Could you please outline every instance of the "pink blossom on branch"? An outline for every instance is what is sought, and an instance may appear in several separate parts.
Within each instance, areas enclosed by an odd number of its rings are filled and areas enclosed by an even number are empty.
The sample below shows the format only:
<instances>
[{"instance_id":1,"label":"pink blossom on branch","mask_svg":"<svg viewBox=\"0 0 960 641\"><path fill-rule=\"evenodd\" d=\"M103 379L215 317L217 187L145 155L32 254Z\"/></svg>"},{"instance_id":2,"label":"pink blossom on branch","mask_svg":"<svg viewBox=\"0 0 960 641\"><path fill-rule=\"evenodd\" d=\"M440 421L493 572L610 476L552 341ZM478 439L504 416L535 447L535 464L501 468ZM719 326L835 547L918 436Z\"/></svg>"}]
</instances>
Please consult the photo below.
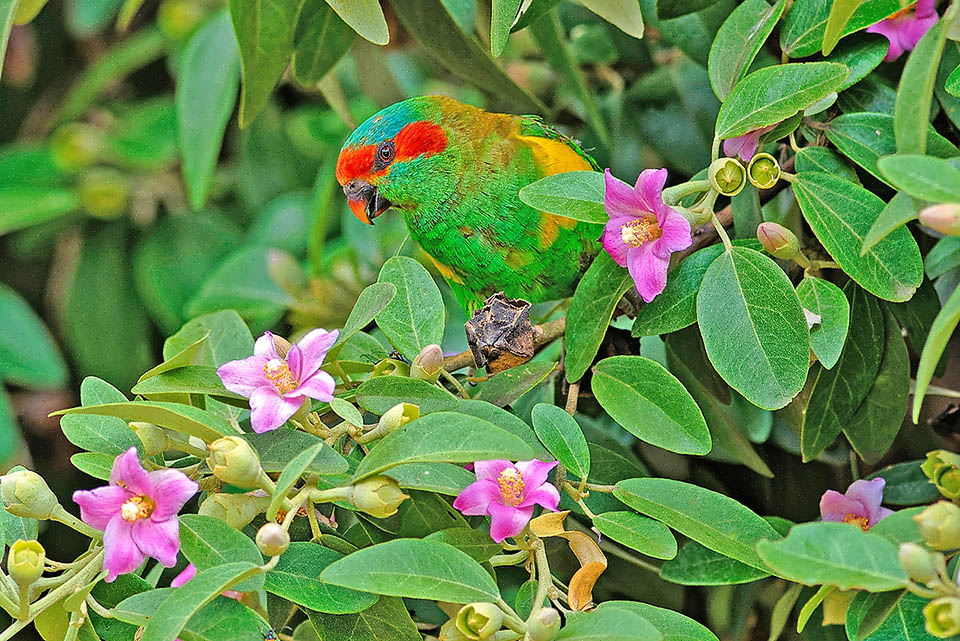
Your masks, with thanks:
<instances>
[{"instance_id":1,"label":"pink blossom on branch","mask_svg":"<svg viewBox=\"0 0 960 641\"><path fill-rule=\"evenodd\" d=\"M497 543L521 533L533 515L535 504L556 512L560 498L557 487L547 482L548 473L557 465L557 461L543 462L535 459L530 461L521 461L514 464L506 460L479 461L475 463L475 471L478 480L465 488L454 501L453 506L464 514L473 516L486 514L491 516L491 536Z\"/></svg>"},{"instance_id":2,"label":"pink blossom on branch","mask_svg":"<svg viewBox=\"0 0 960 641\"><path fill-rule=\"evenodd\" d=\"M885 484L883 477L870 480L858 480L852 483L844 494L831 490L827 490L822 497L820 503L821 518L825 521L843 522L859 526L865 531L894 512L889 509L881 507L882 495Z\"/></svg>"},{"instance_id":3,"label":"pink blossom on branch","mask_svg":"<svg viewBox=\"0 0 960 641\"><path fill-rule=\"evenodd\" d=\"M175 566L180 546L178 513L183 506L198 490L198 484L179 471L168 468L147 473L140 464L136 448L132 447L114 460L109 485L92 490L79 490L73 493L73 500L79 505L82 520L90 526L103 531L105 581L112 582L118 575L131 572L141 565L147 556L155 558L165 567Z\"/></svg>"},{"instance_id":4,"label":"pink blossom on branch","mask_svg":"<svg viewBox=\"0 0 960 641\"><path fill-rule=\"evenodd\" d=\"M321 369L326 354L336 341L338 334L337 330L329 332L323 329L315 329L307 334L282 357L278 353L271 332L265 332L255 343L253 355L245 359L230 361L216 370L226 389L249 398L251 410L251 426L255 432L260 433L273 430L281 426L299 410L309 397L322 401L332 400L335 386L333 378Z\"/></svg>"},{"instance_id":5,"label":"pink blossom on branch","mask_svg":"<svg viewBox=\"0 0 960 641\"><path fill-rule=\"evenodd\" d=\"M605 226L602 238L604 248L618 265L627 267L638 292L646 303L652 301L666 287L667 273L671 254L689 247L692 243L690 223L686 218L663 202L662 192L667 176L667 169L647 169L640 174L634 188L614 177L608 168L605 173L605 186L604 207L610 219Z\"/></svg>"},{"instance_id":6,"label":"pink blossom on branch","mask_svg":"<svg viewBox=\"0 0 960 641\"><path fill-rule=\"evenodd\" d=\"M883 61L890 62L896 60L906 51L912 51L926 32L936 24L939 18L935 10L935 0L919 0L915 5L906 8L881 21L874 24L867 28L867 32L881 35L887 38L889 42L889 49Z\"/></svg>"}]
</instances>

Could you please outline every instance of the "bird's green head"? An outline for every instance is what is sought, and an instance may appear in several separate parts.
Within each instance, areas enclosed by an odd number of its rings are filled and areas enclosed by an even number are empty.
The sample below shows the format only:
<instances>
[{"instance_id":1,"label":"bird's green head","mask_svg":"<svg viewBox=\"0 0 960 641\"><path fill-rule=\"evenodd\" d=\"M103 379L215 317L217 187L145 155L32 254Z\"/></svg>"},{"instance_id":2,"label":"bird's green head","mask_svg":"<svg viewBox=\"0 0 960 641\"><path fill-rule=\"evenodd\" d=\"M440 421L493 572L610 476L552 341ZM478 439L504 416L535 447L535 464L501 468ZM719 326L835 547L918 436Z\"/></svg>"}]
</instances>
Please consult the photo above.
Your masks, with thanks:
<instances>
[{"instance_id":1,"label":"bird's green head","mask_svg":"<svg viewBox=\"0 0 960 641\"><path fill-rule=\"evenodd\" d=\"M337 162L336 177L343 189L353 213L363 222L372 224L375 217L393 205L416 208L441 186L436 178L450 174L451 130L445 123L450 105L466 107L452 100L435 96L408 99L385 108L360 125L345 142Z\"/></svg>"}]
</instances>

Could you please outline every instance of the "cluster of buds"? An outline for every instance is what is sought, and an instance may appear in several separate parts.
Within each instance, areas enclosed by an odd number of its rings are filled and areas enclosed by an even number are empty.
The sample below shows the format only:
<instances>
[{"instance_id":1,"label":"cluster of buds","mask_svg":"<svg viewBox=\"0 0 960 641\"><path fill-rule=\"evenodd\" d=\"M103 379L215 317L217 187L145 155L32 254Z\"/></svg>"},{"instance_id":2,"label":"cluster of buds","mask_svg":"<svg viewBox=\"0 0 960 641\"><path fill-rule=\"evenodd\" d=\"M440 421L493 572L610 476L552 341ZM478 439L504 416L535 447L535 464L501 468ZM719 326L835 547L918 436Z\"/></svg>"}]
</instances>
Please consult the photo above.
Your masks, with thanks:
<instances>
[{"instance_id":1,"label":"cluster of buds","mask_svg":"<svg viewBox=\"0 0 960 641\"><path fill-rule=\"evenodd\" d=\"M943 450L935 450L927 454L926 460L920 467L928 478L937 488L944 497L953 500L960 499L960 455Z\"/></svg>"},{"instance_id":2,"label":"cluster of buds","mask_svg":"<svg viewBox=\"0 0 960 641\"><path fill-rule=\"evenodd\" d=\"M935 596L923 609L926 631L935 638L949 638L960 633L960 587L951 579L946 566L946 557L939 550L952 550L960 548L960 507L949 501L937 501L914 517L925 546L915 543L902 543L899 550L900 562L912 583L925 586L926 590L918 593ZM953 464L953 455L945 452L930 452L924 470L931 477L937 468L942 472L944 468L950 469Z\"/></svg>"}]
</instances>

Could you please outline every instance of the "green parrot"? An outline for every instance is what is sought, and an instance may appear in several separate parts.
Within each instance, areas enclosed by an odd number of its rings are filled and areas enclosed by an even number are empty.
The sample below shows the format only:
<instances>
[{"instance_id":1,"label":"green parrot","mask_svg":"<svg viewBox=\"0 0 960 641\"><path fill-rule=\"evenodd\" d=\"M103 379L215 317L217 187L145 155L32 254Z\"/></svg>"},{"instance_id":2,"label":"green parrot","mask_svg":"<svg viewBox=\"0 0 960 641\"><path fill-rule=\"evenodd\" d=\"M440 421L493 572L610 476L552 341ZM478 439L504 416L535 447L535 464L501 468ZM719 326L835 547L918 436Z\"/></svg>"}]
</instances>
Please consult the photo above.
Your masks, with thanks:
<instances>
[{"instance_id":1,"label":"green parrot","mask_svg":"<svg viewBox=\"0 0 960 641\"><path fill-rule=\"evenodd\" d=\"M519 200L519 189L548 175L576 170L598 170L593 160L573 141L533 117L490 113L443 96L411 98L383 109L359 126L346 141L337 160L336 176L356 217L368 224L391 206L401 211L413 239L428 253L466 311L472 311L496 291L534 303L568 297L598 251L602 226L541 212Z\"/></svg>"}]
</instances>

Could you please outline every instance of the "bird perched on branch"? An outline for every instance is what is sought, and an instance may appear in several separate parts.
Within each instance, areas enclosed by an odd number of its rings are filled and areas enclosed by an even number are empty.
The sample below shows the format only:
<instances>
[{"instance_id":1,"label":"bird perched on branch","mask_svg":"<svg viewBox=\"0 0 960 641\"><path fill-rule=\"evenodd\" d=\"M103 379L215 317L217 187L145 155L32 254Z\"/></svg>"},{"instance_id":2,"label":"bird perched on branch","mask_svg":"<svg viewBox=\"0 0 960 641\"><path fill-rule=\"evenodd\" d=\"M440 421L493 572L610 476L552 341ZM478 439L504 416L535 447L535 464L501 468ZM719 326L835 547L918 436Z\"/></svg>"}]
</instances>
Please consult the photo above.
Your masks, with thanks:
<instances>
[{"instance_id":1,"label":"bird perched on branch","mask_svg":"<svg viewBox=\"0 0 960 641\"><path fill-rule=\"evenodd\" d=\"M601 226L542 212L523 203L518 196L519 189L545 176L575 170L598 170L593 160L572 140L533 117L490 113L439 95L409 99L385 108L358 127L347 140L338 159L336 174L354 214L363 222L373 224L375 218L392 206L402 212L411 235L430 256L466 311L481 306L485 298L498 291L534 303L570 296L600 246Z\"/></svg>"}]
</instances>

